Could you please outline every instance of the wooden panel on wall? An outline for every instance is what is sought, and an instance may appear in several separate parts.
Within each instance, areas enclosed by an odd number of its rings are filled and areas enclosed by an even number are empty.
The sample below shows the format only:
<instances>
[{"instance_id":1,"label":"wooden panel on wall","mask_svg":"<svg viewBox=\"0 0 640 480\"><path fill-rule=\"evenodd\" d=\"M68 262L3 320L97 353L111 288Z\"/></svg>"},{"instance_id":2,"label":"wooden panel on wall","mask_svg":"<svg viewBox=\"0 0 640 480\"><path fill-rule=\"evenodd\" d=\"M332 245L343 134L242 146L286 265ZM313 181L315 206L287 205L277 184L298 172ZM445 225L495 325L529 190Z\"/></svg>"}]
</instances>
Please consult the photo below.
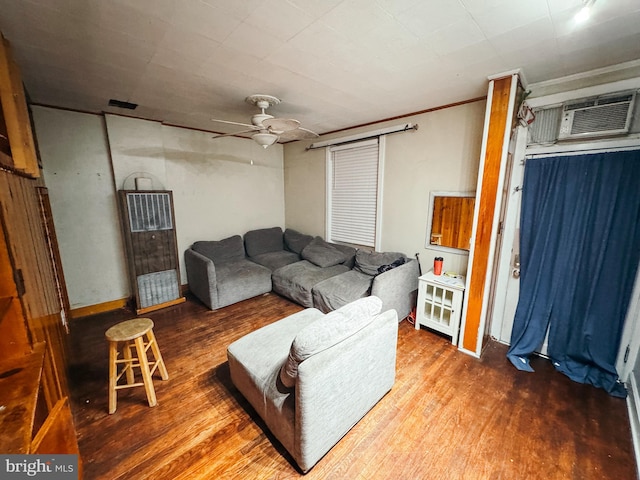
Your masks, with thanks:
<instances>
[{"instance_id":1,"label":"wooden panel on wall","mask_svg":"<svg viewBox=\"0 0 640 480\"><path fill-rule=\"evenodd\" d=\"M42 453L46 450L53 453L79 453L75 435L75 429L67 401L68 394L64 316L62 308L65 292L57 283L62 278L60 265L56 266L55 237L46 215L46 193L40 177L32 129L18 68L12 60L6 40L0 35L0 93L3 116L8 130L9 152L0 152L0 363L0 402L8 411L2 414L1 451L5 453L30 453L37 411L42 434L37 440L37 447Z\"/></svg>"},{"instance_id":2,"label":"wooden panel on wall","mask_svg":"<svg viewBox=\"0 0 640 480\"><path fill-rule=\"evenodd\" d=\"M60 314L61 306L50 253L44 230L39 197L37 190L38 181L0 170L0 203L6 228L5 233L14 268L20 272L24 292L20 295L20 299L30 334L33 342L46 342L47 348L44 364L44 391L48 406L52 408L58 400L67 395L66 366L66 344L64 338L65 332Z\"/></svg>"},{"instance_id":3,"label":"wooden panel on wall","mask_svg":"<svg viewBox=\"0 0 640 480\"><path fill-rule=\"evenodd\" d=\"M0 208L0 242L0 349L3 358L28 355L31 351L31 344L28 331L14 278L14 271L4 233L6 231L4 217Z\"/></svg>"},{"instance_id":4,"label":"wooden panel on wall","mask_svg":"<svg viewBox=\"0 0 640 480\"><path fill-rule=\"evenodd\" d=\"M499 184L505 136L505 129L509 128L508 122L512 122L509 111L511 92L513 84L512 76L493 80L493 89L491 99L489 125L486 141L486 146L478 204L478 216L475 237L473 243L473 257L471 267L471 275L467 285L466 300L466 312L462 342L462 348L470 352L474 352L479 355L478 346L479 336L483 334L480 329L486 278L489 273L489 265L494 219L497 199L499 194Z\"/></svg>"},{"instance_id":5,"label":"wooden panel on wall","mask_svg":"<svg viewBox=\"0 0 640 480\"><path fill-rule=\"evenodd\" d=\"M0 98L11 151L11 157L2 157L12 159L12 167L32 177L38 177L40 173L37 160L36 151L25 94L18 66L13 60L9 43L4 37L0 35Z\"/></svg>"}]
</instances>

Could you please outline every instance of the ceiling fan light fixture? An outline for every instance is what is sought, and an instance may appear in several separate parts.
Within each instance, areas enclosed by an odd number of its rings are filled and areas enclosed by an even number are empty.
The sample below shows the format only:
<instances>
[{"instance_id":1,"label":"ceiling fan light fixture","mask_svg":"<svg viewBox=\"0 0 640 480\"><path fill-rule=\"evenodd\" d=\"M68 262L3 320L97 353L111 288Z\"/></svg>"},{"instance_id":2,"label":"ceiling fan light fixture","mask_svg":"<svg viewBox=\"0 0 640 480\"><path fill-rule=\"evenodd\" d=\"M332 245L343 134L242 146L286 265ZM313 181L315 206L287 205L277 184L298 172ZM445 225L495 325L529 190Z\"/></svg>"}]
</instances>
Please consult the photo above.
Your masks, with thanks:
<instances>
[{"instance_id":1,"label":"ceiling fan light fixture","mask_svg":"<svg viewBox=\"0 0 640 480\"><path fill-rule=\"evenodd\" d=\"M257 143L266 149L267 147L276 143L279 137L277 135L270 133L257 133L253 134L251 138Z\"/></svg>"}]
</instances>

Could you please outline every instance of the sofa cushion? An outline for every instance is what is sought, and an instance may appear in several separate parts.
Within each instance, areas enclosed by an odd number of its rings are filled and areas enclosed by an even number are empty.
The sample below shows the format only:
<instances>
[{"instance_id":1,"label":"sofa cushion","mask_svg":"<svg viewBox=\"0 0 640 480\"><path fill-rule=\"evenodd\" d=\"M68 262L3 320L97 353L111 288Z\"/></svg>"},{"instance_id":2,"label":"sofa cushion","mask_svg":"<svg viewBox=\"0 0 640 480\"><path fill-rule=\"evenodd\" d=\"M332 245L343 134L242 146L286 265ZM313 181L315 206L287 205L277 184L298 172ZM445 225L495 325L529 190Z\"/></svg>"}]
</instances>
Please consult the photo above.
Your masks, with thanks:
<instances>
[{"instance_id":1,"label":"sofa cushion","mask_svg":"<svg viewBox=\"0 0 640 480\"><path fill-rule=\"evenodd\" d=\"M219 307L228 305L272 291L271 271L263 266L243 258L229 262L220 262L216 264L216 277L217 281L216 285Z\"/></svg>"},{"instance_id":2,"label":"sofa cushion","mask_svg":"<svg viewBox=\"0 0 640 480\"><path fill-rule=\"evenodd\" d=\"M301 260L275 270L272 275L273 285L273 291L305 307L313 307L312 291L313 287L323 280L340 274L350 270L344 265L335 265L331 267L321 268L314 264L306 260Z\"/></svg>"},{"instance_id":3,"label":"sofa cushion","mask_svg":"<svg viewBox=\"0 0 640 480\"><path fill-rule=\"evenodd\" d=\"M271 227L273 228L258 229L247 232L244 236L244 240L247 256L252 257L265 253L284 250L283 235L282 229L279 227Z\"/></svg>"},{"instance_id":4,"label":"sofa cushion","mask_svg":"<svg viewBox=\"0 0 640 480\"><path fill-rule=\"evenodd\" d=\"M315 237L301 252L301 257L318 266L324 268L337 265L347 260L347 255L319 237Z\"/></svg>"},{"instance_id":5,"label":"sofa cushion","mask_svg":"<svg viewBox=\"0 0 640 480\"><path fill-rule=\"evenodd\" d=\"M313 236L304 234L292 229L286 229L284 233L284 241L287 248L292 252L299 254L301 254L302 250L313 240Z\"/></svg>"},{"instance_id":6,"label":"sofa cushion","mask_svg":"<svg viewBox=\"0 0 640 480\"><path fill-rule=\"evenodd\" d=\"M315 285L312 291L313 303L314 307L325 313L338 309L355 300L369 296L374 278L371 276L355 270L351 270L325 280Z\"/></svg>"},{"instance_id":7,"label":"sofa cushion","mask_svg":"<svg viewBox=\"0 0 640 480\"><path fill-rule=\"evenodd\" d=\"M350 269L352 269L355 263L355 258L357 249L353 247L348 245L338 244L331 244L332 246L345 254L347 258L342 264L346 266Z\"/></svg>"},{"instance_id":8,"label":"sofa cushion","mask_svg":"<svg viewBox=\"0 0 640 480\"><path fill-rule=\"evenodd\" d=\"M198 241L193 244L191 249L201 254L215 262L221 262L233 260L244 259L245 255L244 245L239 234L219 241Z\"/></svg>"},{"instance_id":9,"label":"sofa cushion","mask_svg":"<svg viewBox=\"0 0 640 480\"><path fill-rule=\"evenodd\" d=\"M382 266L391 264L400 258L404 257L404 254L397 252L373 252L362 250L358 250L356 253L354 269L368 275L374 276L379 273L378 269Z\"/></svg>"},{"instance_id":10,"label":"sofa cushion","mask_svg":"<svg viewBox=\"0 0 640 480\"><path fill-rule=\"evenodd\" d=\"M380 313L382 306L382 301L377 297L371 296L354 301L330 313L308 325L296 335L291 345L288 357L280 369L280 378L283 384L290 388L294 386L297 377L299 364L313 355L327 349L351 336L373 321L376 315Z\"/></svg>"},{"instance_id":11,"label":"sofa cushion","mask_svg":"<svg viewBox=\"0 0 640 480\"><path fill-rule=\"evenodd\" d=\"M268 252L250 258L250 260L266 267L273 271L286 265L299 261L300 259L299 255L293 252L282 250L283 251Z\"/></svg>"}]
</instances>

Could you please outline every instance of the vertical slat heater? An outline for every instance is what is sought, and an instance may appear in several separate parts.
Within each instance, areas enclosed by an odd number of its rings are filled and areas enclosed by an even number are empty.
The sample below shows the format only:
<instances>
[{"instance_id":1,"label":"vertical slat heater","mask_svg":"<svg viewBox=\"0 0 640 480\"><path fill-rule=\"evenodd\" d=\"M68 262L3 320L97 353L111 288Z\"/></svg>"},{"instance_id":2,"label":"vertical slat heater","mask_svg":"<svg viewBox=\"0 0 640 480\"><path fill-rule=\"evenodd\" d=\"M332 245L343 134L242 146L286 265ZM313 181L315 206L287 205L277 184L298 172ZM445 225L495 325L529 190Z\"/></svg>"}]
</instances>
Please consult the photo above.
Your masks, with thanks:
<instances>
[{"instance_id":1,"label":"vertical slat heater","mask_svg":"<svg viewBox=\"0 0 640 480\"><path fill-rule=\"evenodd\" d=\"M119 194L123 226L131 284L136 303L136 313L140 314L184 302L185 298L181 296L179 267L172 195L172 191L134 191L120 190Z\"/></svg>"}]
</instances>

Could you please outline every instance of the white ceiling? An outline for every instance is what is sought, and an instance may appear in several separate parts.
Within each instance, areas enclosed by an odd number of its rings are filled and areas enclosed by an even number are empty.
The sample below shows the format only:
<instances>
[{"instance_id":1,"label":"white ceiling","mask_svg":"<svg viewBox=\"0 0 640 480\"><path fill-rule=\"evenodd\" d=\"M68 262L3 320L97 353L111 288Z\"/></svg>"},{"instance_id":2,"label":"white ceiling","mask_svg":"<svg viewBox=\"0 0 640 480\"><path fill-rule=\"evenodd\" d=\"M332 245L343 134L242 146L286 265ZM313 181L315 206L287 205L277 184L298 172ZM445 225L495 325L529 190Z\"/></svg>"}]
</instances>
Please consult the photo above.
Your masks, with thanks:
<instances>
[{"instance_id":1,"label":"white ceiling","mask_svg":"<svg viewBox=\"0 0 640 480\"><path fill-rule=\"evenodd\" d=\"M640 0L596 0L593 17L585 25L577 26L573 18L584 1L580 0L0 0L0 29L11 44L33 103L96 112L124 113L172 124L221 132L235 131L235 127L212 122L211 117L247 123L256 108L243 102L246 96L256 93L275 95L283 100L268 113L299 119L304 127L323 133L484 96L488 76L521 67L527 82L538 82L633 60L640 59ZM134 112L106 105L111 97L140 105Z\"/></svg>"}]
</instances>

